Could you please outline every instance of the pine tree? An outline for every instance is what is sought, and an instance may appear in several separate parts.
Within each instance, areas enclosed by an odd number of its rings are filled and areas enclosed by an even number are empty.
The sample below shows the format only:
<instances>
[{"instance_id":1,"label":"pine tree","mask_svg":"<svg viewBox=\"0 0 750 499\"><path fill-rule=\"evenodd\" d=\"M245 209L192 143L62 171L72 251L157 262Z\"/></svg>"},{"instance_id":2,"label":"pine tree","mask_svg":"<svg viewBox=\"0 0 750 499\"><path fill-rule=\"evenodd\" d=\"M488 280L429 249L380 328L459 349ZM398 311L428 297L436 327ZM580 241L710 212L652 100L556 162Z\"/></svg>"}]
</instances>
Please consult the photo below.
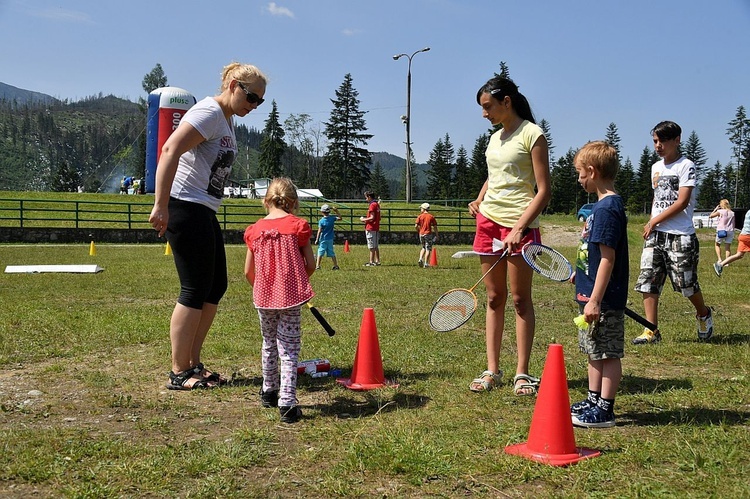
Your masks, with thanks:
<instances>
[{"instance_id":1,"label":"pine tree","mask_svg":"<svg viewBox=\"0 0 750 499\"><path fill-rule=\"evenodd\" d=\"M549 163L550 165L554 163L554 147L551 134L550 125L546 119L542 119L539 123L539 125L542 130L544 134L548 144L549 158Z\"/></svg>"},{"instance_id":2,"label":"pine tree","mask_svg":"<svg viewBox=\"0 0 750 499\"><path fill-rule=\"evenodd\" d=\"M617 153L618 167L622 165L622 159L620 145L621 141L617 127L615 123L611 122L608 126L605 135L605 141L615 149Z\"/></svg>"},{"instance_id":3,"label":"pine tree","mask_svg":"<svg viewBox=\"0 0 750 499\"><path fill-rule=\"evenodd\" d=\"M488 173L488 169L486 161L486 151L490 136L486 132L476 139L472 152L471 158L469 162L469 171L467 181L467 190L469 198L475 199L487 179Z\"/></svg>"},{"instance_id":4,"label":"pine tree","mask_svg":"<svg viewBox=\"0 0 750 499\"><path fill-rule=\"evenodd\" d=\"M696 184L704 175L702 167L707 163L707 156L705 151L701 145L697 133L692 130L684 146L682 147L683 155L694 163L696 167Z\"/></svg>"},{"instance_id":5,"label":"pine tree","mask_svg":"<svg viewBox=\"0 0 750 499\"><path fill-rule=\"evenodd\" d=\"M634 182L635 174L632 162L628 157L622 166L619 170L615 180L616 190L618 194L622 197L623 203L627 206L630 198L635 189L634 188Z\"/></svg>"},{"instance_id":6,"label":"pine tree","mask_svg":"<svg viewBox=\"0 0 750 499\"><path fill-rule=\"evenodd\" d=\"M639 166L633 182L634 187L631 193L627 207L628 211L634 213L650 213L650 211L653 195L653 189L651 181L651 166L659 160L658 155L648 147L644 147L639 160Z\"/></svg>"},{"instance_id":7,"label":"pine tree","mask_svg":"<svg viewBox=\"0 0 750 499\"><path fill-rule=\"evenodd\" d=\"M575 213L578 207L586 202L583 197L584 193L577 181L578 176L575 170L574 159L577 150L570 149L565 155L559 158L552 168L550 175L551 187L552 195L546 211L552 213Z\"/></svg>"},{"instance_id":8,"label":"pine tree","mask_svg":"<svg viewBox=\"0 0 750 499\"><path fill-rule=\"evenodd\" d=\"M737 207L741 206L746 208L750 203L750 179L747 178L750 171L750 119L748 119L744 106L738 106L734 119L727 124L731 127L726 130L730 141L733 145L733 155L735 159L736 170L734 183L735 185L735 191L730 199L734 200L733 206Z\"/></svg>"},{"instance_id":9,"label":"pine tree","mask_svg":"<svg viewBox=\"0 0 750 499\"><path fill-rule=\"evenodd\" d=\"M142 86L146 94L150 94L154 89L165 87L168 85L168 79L160 63L157 63L155 67L146 75L144 77L142 81Z\"/></svg>"},{"instance_id":10,"label":"pine tree","mask_svg":"<svg viewBox=\"0 0 750 499\"><path fill-rule=\"evenodd\" d=\"M325 123L325 134L329 143L327 152L323 160L324 168L328 171L321 183L326 183L330 192L329 197L358 197L364 187L368 184L370 175L369 166L372 161L372 153L365 148L372 135L367 133L366 123L364 117L365 112L360 110L357 90L353 87L351 73L344 76L344 81L336 92L336 98L331 100L334 107L330 115L329 121Z\"/></svg>"},{"instance_id":11,"label":"pine tree","mask_svg":"<svg viewBox=\"0 0 750 499\"><path fill-rule=\"evenodd\" d=\"M453 163L455 155L448 133L444 139L439 140L434 147L427 162L431 168L426 172L428 177L426 191L426 197L430 199L446 199L450 198L452 189L451 187L454 167Z\"/></svg>"},{"instance_id":12,"label":"pine tree","mask_svg":"<svg viewBox=\"0 0 750 499\"><path fill-rule=\"evenodd\" d=\"M380 162L376 162L370 176L369 188L383 199L390 199L390 191L388 181L385 176Z\"/></svg>"},{"instance_id":13,"label":"pine tree","mask_svg":"<svg viewBox=\"0 0 750 499\"><path fill-rule=\"evenodd\" d=\"M471 198L473 194L475 197L477 193L473 193L468 189L469 177L470 173L469 168L468 154L463 145L461 145L456 156L455 171L453 181L453 191L451 197L463 199Z\"/></svg>"},{"instance_id":14,"label":"pine tree","mask_svg":"<svg viewBox=\"0 0 750 499\"><path fill-rule=\"evenodd\" d=\"M723 191L722 181L725 172L722 167L721 162L717 161L713 168L705 173L702 179L698 185L698 192L696 198L696 207L704 207L708 209L712 208L718 204L718 201L725 197Z\"/></svg>"},{"instance_id":15,"label":"pine tree","mask_svg":"<svg viewBox=\"0 0 750 499\"><path fill-rule=\"evenodd\" d=\"M274 178L282 175L284 171L282 162L282 158L287 146L284 140L285 132L279 121L279 115L275 99L272 103L272 108L266 121L262 136L260 147L259 170L259 175L262 177Z\"/></svg>"}]
</instances>

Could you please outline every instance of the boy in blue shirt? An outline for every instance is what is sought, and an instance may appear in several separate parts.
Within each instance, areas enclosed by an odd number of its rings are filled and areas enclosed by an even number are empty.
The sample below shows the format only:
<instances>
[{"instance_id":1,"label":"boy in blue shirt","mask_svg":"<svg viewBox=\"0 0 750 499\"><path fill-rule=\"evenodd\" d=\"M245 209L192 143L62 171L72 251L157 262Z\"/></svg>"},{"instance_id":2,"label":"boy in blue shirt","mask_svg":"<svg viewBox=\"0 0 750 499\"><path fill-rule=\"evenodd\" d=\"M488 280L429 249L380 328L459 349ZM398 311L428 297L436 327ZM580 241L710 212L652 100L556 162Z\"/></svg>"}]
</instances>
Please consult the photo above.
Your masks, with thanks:
<instances>
[{"instance_id":1,"label":"boy in blue shirt","mask_svg":"<svg viewBox=\"0 0 750 499\"><path fill-rule=\"evenodd\" d=\"M332 258L333 265L332 270L338 270L339 268L333 246L334 238L334 226L336 221L341 220L338 209L333 207L335 215L331 215L331 208L328 204L324 204L319 208L323 215L318 224L319 228L316 236L315 243L318 247L317 255L316 270L320 269L323 256L327 256Z\"/></svg>"},{"instance_id":2,"label":"boy in blue shirt","mask_svg":"<svg viewBox=\"0 0 750 499\"><path fill-rule=\"evenodd\" d=\"M581 352L588 355L588 398L571 406L572 423L576 426L601 428L615 426L614 402L622 375L621 360L624 356L624 314L628 292L629 262L627 240L627 220L623 200L614 190L614 183L618 168L617 151L604 141L588 142L577 153L574 160L579 182L587 193L595 193L598 199L585 223L577 258L575 279L576 291L576 300L588 326L578 330L579 345Z\"/></svg>"}]
</instances>

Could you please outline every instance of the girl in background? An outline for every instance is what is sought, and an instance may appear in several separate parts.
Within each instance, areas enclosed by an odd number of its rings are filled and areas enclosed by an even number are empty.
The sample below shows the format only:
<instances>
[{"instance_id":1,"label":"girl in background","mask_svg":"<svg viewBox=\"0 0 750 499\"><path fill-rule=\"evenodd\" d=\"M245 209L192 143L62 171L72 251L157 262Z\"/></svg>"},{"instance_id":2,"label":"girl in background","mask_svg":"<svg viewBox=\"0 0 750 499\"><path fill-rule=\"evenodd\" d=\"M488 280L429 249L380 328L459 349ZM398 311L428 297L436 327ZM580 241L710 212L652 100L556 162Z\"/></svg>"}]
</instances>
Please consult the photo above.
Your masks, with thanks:
<instances>
[{"instance_id":1,"label":"girl in background","mask_svg":"<svg viewBox=\"0 0 750 499\"><path fill-rule=\"evenodd\" d=\"M730 248L734 237L735 221L735 215L731 208L728 199L722 199L719 204L709 216L709 218L714 218L718 217L717 228L717 232L715 242L715 248L717 256L717 263L723 260L721 254L721 247L723 243L725 254L724 260L730 257L731 253Z\"/></svg>"},{"instance_id":2,"label":"girl in background","mask_svg":"<svg viewBox=\"0 0 750 499\"><path fill-rule=\"evenodd\" d=\"M301 347L301 306L309 301L314 295L309 279L315 270L316 263L311 244L311 229L307 221L295 216L299 202L294 184L287 178L276 178L269 185L263 202L268 215L246 229L244 239L248 249L245 264L245 276L253 288L253 301L259 315L262 337L262 366L263 380L260 394L263 407L279 407L282 423L296 423L302 414L297 404L296 392L298 359Z\"/></svg>"}]
</instances>

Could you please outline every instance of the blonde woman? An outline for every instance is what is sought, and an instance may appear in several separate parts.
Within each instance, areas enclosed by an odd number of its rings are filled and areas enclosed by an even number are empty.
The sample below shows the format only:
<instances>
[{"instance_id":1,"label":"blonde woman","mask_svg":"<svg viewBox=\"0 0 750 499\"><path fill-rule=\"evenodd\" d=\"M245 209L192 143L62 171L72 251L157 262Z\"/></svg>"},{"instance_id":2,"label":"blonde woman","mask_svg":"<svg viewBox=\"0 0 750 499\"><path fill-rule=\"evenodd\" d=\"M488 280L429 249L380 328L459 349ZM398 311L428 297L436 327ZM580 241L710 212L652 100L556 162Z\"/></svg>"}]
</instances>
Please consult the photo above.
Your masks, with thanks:
<instances>
[{"instance_id":1,"label":"blonde woman","mask_svg":"<svg viewBox=\"0 0 750 499\"><path fill-rule=\"evenodd\" d=\"M267 82L266 76L255 66L233 62L222 69L220 94L200 100L184 115L178 127L163 145L157 167L154 205L148 220L160 237L165 235L172 249L181 288L170 322L170 336L172 351L172 367L166 387L172 390L186 390L215 387L227 381L222 376L205 368L201 360L201 350L216 313L219 302L227 288L226 258L222 235L216 214L223 196L223 187L230 174L232 164L237 154L233 117L246 115L262 104Z\"/></svg>"},{"instance_id":2,"label":"blonde woman","mask_svg":"<svg viewBox=\"0 0 750 499\"><path fill-rule=\"evenodd\" d=\"M718 217L716 238L715 241L715 247L717 258L717 263L723 260L721 254L721 246L724 246L725 255L724 259L728 258L731 254L730 248L734 237L735 221L735 215L731 208L728 199L722 199L719 204L709 216L709 218L714 218Z\"/></svg>"}]
</instances>

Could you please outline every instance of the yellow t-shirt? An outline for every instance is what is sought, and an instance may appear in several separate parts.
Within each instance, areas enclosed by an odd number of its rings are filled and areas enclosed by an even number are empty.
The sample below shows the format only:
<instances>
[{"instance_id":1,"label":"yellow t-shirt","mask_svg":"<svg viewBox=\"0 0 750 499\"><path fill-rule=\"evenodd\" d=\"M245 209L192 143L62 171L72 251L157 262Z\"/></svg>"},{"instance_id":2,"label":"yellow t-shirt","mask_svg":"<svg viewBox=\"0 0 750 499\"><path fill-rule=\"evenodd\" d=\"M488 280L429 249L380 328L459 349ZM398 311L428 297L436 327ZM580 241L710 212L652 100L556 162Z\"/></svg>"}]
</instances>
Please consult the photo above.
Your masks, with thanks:
<instances>
[{"instance_id":1,"label":"yellow t-shirt","mask_svg":"<svg viewBox=\"0 0 750 499\"><path fill-rule=\"evenodd\" d=\"M532 164L531 149L543 132L540 127L525 119L509 138L501 140L502 129L492 134L486 152L486 159L488 167L488 188L479 209L484 216L498 224L507 227L512 227L521 216L532 200L535 194L536 181ZM532 228L540 227L538 217L528 226Z\"/></svg>"}]
</instances>

